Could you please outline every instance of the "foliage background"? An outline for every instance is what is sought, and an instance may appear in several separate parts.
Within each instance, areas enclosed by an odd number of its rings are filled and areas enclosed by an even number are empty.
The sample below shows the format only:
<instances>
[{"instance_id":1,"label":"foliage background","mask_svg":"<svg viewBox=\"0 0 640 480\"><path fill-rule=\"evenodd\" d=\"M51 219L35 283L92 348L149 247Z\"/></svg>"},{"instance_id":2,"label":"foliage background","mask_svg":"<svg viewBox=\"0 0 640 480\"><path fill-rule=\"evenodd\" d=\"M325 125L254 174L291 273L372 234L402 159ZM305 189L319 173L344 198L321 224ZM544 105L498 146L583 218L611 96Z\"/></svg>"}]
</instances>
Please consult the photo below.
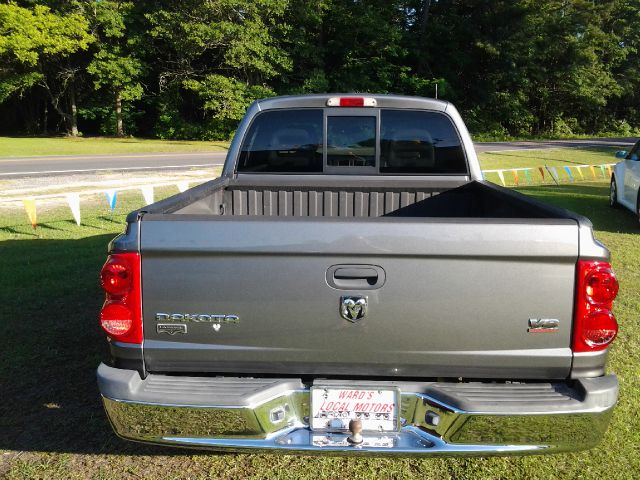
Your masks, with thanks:
<instances>
[{"instance_id":1,"label":"foliage background","mask_svg":"<svg viewBox=\"0 0 640 480\"><path fill-rule=\"evenodd\" d=\"M458 105L476 138L590 135L595 134L633 135L640 126L640 0L315 0L158 0L139 2L108 0L22 0L0 4L0 134L132 134L178 139L228 139L248 105L255 99L280 94L323 92L371 92L434 96L437 83L439 96Z\"/></svg>"}]
</instances>

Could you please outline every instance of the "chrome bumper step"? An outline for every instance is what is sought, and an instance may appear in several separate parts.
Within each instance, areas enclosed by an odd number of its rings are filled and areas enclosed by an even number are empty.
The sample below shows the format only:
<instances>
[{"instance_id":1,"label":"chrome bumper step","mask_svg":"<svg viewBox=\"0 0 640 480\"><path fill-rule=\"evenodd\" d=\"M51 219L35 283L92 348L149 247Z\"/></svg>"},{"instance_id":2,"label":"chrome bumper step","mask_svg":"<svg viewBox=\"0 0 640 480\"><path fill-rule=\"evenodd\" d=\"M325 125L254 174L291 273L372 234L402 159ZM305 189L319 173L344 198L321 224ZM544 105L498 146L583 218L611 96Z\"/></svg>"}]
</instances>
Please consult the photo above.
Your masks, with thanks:
<instances>
[{"instance_id":1,"label":"chrome bumper step","mask_svg":"<svg viewBox=\"0 0 640 480\"><path fill-rule=\"evenodd\" d=\"M401 428L399 432L363 432L363 444L353 446L347 441L348 433L322 433L309 430L309 389L298 379L263 379L150 375L144 381L136 372L101 365L98 370L98 381L105 408L116 433L126 439L151 443L218 450L304 452L388 455L480 455L542 453L586 449L598 444L606 430L618 393L617 378L612 375L566 383L512 383L374 382L382 386L394 386L401 390ZM345 381L323 380L322 384L345 385ZM349 386L356 388L360 382L349 380Z\"/></svg>"}]
</instances>

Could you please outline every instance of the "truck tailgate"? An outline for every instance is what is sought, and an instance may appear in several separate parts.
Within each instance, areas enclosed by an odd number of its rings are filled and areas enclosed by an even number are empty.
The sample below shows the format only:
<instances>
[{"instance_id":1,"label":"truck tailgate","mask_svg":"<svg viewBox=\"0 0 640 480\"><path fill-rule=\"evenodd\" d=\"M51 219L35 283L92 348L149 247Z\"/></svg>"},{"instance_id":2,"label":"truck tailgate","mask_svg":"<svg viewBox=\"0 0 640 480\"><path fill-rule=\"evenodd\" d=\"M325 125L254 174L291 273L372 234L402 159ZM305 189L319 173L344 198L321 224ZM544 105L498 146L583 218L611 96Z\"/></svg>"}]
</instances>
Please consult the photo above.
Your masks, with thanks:
<instances>
[{"instance_id":1,"label":"truck tailgate","mask_svg":"<svg viewBox=\"0 0 640 480\"><path fill-rule=\"evenodd\" d=\"M184 216L147 213L140 222L145 365L150 372L228 372L253 374L342 375L425 377L524 378L565 378L570 372L572 357L570 346L576 260L578 256L578 226L574 220L556 219L294 218ZM383 273L385 284L369 289L331 286L332 267L344 266L351 275L355 268ZM355 322L340 316L342 297L366 297L367 313ZM529 319L559 319L559 328L552 332L528 333Z\"/></svg>"}]
</instances>

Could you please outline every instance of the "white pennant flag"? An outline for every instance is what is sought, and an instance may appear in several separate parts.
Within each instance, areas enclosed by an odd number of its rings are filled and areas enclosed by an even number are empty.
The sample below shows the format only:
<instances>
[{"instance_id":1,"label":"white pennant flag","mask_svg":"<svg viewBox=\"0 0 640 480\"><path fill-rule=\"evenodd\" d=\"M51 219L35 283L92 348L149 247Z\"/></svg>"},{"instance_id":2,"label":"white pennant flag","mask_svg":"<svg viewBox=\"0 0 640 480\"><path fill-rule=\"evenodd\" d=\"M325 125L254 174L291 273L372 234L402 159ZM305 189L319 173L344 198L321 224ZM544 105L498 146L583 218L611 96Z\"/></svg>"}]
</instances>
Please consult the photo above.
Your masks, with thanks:
<instances>
[{"instance_id":1,"label":"white pennant flag","mask_svg":"<svg viewBox=\"0 0 640 480\"><path fill-rule=\"evenodd\" d=\"M71 193L66 195L66 199L71 211L75 221L78 226L81 222L80 205L80 199L79 194L75 193Z\"/></svg>"},{"instance_id":2,"label":"white pennant flag","mask_svg":"<svg viewBox=\"0 0 640 480\"><path fill-rule=\"evenodd\" d=\"M153 186L142 186L141 189L142 194L147 205L154 203L154 191Z\"/></svg>"},{"instance_id":3,"label":"white pennant flag","mask_svg":"<svg viewBox=\"0 0 640 480\"><path fill-rule=\"evenodd\" d=\"M503 172L502 170L498 170L498 172L497 173L503 186L506 186L504 177Z\"/></svg>"},{"instance_id":4,"label":"white pennant flag","mask_svg":"<svg viewBox=\"0 0 640 480\"><path fill-rule=\"evenodd\" d=\"M189 188L189 183L185 181L179 181L181 182L177 182L176 185L180 193L184 192L185 191Z\"/></svg>"}]
</instances>

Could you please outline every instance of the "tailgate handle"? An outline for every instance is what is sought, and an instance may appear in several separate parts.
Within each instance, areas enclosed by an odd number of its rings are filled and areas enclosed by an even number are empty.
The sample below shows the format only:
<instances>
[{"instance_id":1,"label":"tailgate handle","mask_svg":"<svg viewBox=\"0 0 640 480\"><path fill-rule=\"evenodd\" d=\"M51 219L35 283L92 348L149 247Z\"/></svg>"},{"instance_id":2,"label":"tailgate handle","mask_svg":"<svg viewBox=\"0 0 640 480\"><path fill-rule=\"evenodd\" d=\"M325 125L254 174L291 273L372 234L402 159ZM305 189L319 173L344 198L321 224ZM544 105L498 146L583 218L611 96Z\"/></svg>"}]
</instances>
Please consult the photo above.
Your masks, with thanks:
<instances>
[{"instance_id":1,"label":"tailgate handle","mask_svg":"<svg viewBox=\"0 0 640 480\"><path fill-rule=\"evenodd\" d=\"M376 281L378 277L378 274L376 270L371 268L337 268L334 273L334 277L337 279L363 279Z\"/></svg>"},{"instance_id":2,"label":"tailgate handle","mask_svg":"<svg viewBox=\"0 0 640 480\"><path fill-rule=\"evenodd\" d=\"M327 272L327 283L334 288L348 290L367 290L380 288L385 283L385 273L382 267L366 265L336 265L329 268Z\"/></svg>"}]
</instances>

